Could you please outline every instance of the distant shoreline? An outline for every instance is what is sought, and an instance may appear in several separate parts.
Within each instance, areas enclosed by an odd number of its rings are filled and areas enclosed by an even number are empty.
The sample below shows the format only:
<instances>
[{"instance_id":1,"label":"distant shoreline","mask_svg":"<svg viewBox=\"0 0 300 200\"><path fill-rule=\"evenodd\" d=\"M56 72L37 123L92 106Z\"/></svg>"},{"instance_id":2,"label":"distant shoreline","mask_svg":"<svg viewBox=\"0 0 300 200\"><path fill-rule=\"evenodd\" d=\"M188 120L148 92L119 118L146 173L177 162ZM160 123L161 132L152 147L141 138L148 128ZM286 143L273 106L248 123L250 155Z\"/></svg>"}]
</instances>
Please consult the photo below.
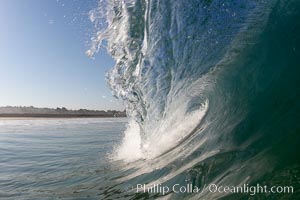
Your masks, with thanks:
<instances>
[{"instance_id":1,"label":"distant shoreline","mask_svg":"<svg viewBox=\"0 0 300 200\"><path fill-rule=\"evenodd\" d=\"M63 114L0 114L0 119L3 118L124 118L127 116L125 115L75 115L69 114L71 115Z\"/></svg>"},{"instance_id":2,"label":"distant shoreline","mask_svg":"<svg viewBox=\"0 0 300 200\"><path fill-rule=\"evenodd\" d=\"M123 117L127 117L125 111L110 110L106 111L102 110L89 110L85 109L73 110L69 110L63 107L54 109L50 108L37 108L32 106L28 107L17 107L7 106L5 107L0 107L0 118L110 118Z\"/></svg>"}]
</instances>

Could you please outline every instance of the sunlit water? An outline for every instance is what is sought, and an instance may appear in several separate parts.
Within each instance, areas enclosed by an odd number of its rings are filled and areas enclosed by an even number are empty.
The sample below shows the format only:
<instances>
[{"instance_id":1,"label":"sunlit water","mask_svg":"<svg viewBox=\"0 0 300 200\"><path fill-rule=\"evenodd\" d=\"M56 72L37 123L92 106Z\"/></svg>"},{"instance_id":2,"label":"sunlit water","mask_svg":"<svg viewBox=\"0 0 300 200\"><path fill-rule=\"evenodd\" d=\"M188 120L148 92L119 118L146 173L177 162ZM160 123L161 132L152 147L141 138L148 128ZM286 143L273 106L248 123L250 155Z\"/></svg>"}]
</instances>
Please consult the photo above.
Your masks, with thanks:
<instances>
[{"instance_id":1,"label":"sunlit water","mask_svg":"<svg viewBox=\"0 0 300 200\"><path fill-rule=\"evenodd\" d=\"M89 199L97 199L101 198L99 188L103 186L109 157L114 147L119 141L127 120L125 118L111 119L98 119L48 119L4 120L0 120L0 199L55 199L59 198L70 199L79 199L85 197L89 197Z\"/></svg>"}]
</instances>

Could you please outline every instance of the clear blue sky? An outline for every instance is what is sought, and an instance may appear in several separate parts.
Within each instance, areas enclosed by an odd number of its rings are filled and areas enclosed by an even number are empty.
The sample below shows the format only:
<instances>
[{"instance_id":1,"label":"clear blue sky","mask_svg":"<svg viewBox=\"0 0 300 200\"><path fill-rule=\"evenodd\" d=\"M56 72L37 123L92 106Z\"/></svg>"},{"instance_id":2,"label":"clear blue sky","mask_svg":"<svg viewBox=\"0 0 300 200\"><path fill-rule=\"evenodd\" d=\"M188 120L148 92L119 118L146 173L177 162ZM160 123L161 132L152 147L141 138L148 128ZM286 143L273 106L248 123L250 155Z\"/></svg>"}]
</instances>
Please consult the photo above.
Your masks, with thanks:
<instances>
[{"instance_id":1,"label":"clear blue sky","mask_svg":"<svg viewBox=\"0 0 300 200\"><path fill-rule=\"evenodd\" d=\"M85 108L88 109L123 109L122 103L114 98L105 80L105 74L114 64L112 58L103 50L96 54L94 59L87 57L84 52L90 47L87 43L94 32L93 25L89 20L87 13L98 5L98 0L75 0L71 1L65 0L0 0L0 106L12 105L13 106L28 106L32 105L38 107L65 107L71 109Z\"/></svg>"}]
</instances>

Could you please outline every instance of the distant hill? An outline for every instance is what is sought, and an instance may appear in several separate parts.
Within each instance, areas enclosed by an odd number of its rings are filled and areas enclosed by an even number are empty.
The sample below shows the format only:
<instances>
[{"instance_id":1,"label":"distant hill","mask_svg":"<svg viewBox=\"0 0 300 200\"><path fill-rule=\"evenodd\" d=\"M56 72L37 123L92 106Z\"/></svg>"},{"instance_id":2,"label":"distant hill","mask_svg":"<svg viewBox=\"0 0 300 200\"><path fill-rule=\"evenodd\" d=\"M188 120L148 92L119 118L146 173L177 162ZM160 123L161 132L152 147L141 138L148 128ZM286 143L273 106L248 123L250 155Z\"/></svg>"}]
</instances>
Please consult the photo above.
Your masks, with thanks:
<instances>
[{"instance_id":1,"label":"distant hill","mask_svg":"<svg viewBox=\"0 0 300 200\"><path fill-rule=\"evenodd\" d=\"M54 109L48 108L37 108L32 106L28 107L23 107L8 106L4 107L0 107L0 117L67 117L119 117L126 117L126 112L124 111L108 110L109 111L99 110L89 110L85 109L73 110L69 110L63 107Z\"/></svg>"}]
</instances>

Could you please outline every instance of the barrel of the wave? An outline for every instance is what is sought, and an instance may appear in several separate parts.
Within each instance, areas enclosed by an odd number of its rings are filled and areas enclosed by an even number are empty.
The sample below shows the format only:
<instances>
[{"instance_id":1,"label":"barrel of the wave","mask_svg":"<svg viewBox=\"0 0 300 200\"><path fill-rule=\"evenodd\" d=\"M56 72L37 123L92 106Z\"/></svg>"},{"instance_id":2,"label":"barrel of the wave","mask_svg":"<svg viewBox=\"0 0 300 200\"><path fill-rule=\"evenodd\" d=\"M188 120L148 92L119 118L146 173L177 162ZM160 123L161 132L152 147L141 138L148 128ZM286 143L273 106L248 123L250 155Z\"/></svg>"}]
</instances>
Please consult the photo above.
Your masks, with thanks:
<instances>
[{"instance_id":1,"label":"barrel of the wave","mask_svg":"<svg viewBox=\"0 0 300 200\"><path fill-rule=\"evenodd\" d=\"M103 39L107 40L108 50L116 61L116 66L108 73L108 81L115 93L127 103L127 111L132 120L125 134L124 139L117 152L126 162L130 162L143 159L151 164L140 164L136 171L123 182L142 180L148 183L158 183L170 186L176 181L180 183L188 182L200 188L207 184L217 182L224 185L254 184L260 182L272 184L285 182L291 179L291 170L298 176L299 159L293 152L298 151L299 142L297 134L299 130L299 77L299 13L300 7L298 1L240 1L236 2L221 1L115 1L107 5L107 28L99 33L96 47ZM201 194L170 194L175 198L186 196L198 198L216 199L229 194L210 193L208 191Z\"/></svg>"}]
</instances>

